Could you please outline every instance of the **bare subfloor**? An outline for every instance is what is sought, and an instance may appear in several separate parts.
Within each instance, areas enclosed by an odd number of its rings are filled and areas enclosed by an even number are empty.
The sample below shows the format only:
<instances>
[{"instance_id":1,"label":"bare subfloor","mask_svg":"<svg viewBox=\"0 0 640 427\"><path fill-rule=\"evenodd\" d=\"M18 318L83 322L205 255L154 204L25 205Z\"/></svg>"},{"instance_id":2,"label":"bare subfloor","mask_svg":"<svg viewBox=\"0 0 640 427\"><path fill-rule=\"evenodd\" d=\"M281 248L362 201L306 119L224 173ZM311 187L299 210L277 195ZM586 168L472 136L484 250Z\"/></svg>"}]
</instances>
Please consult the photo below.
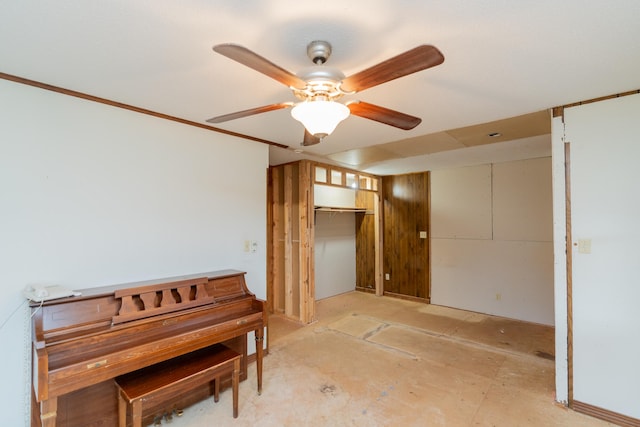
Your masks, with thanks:
<instances>
[{"instance_id":1,"label":"bare subfloor","mask_svg":"<svg viewBox=\"0 0 640 427\"><path fill-rule=\"evenodd\" d=\"M609 424L567 409L554 401L554 328L447 308L356 292L321 300L317 305L317 323L302 326L277 316L271 316L269 322L269 354L264 360L264 387L261 397L256 394L255 364L249 365L249 379L240 384L239 417L233 420L230 389L222 392L218 404L210 399L186 409L182 417L173 419L169 425L177 427L232 426L553 426L604 426Z\"/></svg>"}]
</instances>

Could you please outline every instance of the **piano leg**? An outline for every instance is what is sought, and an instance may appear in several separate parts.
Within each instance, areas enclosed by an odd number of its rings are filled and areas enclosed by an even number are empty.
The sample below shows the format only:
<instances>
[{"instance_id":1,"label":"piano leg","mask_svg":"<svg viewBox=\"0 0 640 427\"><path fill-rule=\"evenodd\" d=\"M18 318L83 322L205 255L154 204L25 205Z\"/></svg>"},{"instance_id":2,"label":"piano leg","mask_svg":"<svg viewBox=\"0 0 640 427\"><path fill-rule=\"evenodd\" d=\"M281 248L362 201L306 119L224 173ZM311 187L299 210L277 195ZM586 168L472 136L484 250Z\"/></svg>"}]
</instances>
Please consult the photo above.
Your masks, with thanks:
<instances>
[{"instance_id":1,"label":"piano leg","mask_svg":"<svg viewBox=\"0 0 640 427\"><path fill-rule=\"evenodd\" d=\"M236 418L238 417L238 402L239 386L240 364L240 359L234 359L234 368L232 374L232 380L233 402L233 417ZM218 380L220 379L216 380L216 384L220 381Z\"/></svg>"},{"instance_id":2,"label":"piano leg","mask_svg":"<svg viewBox=\"0 0 640 427\"><path fill-rule=\"evenodd\" d=\"M57 397L54 397L40 402L40 411L41 427L56 427L57 405Z\"/></svg>"},{"instance_id":3,"label":"piano leg","mask_svg":"<svg viewBox=\"0 0 640 427\"><path fill-rule=\"evenodd\" d=\"M264 332L263 328L255 330L256 350L256 357L257 375L257 379L258 395L261 395L262 389L262 379L263 345L263 338Z\"/></svg>"}]
</instances>

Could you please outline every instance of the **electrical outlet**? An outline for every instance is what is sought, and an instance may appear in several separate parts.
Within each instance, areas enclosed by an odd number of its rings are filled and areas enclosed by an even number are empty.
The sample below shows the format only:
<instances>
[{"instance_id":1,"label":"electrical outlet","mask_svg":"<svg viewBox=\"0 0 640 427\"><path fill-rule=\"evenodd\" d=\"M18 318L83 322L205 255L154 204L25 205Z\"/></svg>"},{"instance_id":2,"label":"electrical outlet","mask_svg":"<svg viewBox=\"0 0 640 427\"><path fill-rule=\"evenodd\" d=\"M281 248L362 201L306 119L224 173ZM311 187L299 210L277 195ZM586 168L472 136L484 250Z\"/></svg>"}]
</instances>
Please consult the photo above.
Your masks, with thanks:
<instances>
[{"instance_id":1,"label":"electrical outlet","mask_svg":"<svg viewBox=\"0 0 640 427\"><path fill-rule=\"evenodd\" d=\"M251 242L249 240L245 240L244 243L244 252L250 252Z\"/></svg>"},{"instance_id":2,"label":"electrical outlet","mask_svg":"<svg viewBox=\"0 0 640 427\"><path fill-rule=\"evenodd\" d=\"M390 275L389 273L385 273L385 280L388 280L386 281L390 280Z\"/></svg>"},{"instance_id":3,"label":"electrical outlet","mask_svg":"<svg viewBox=\"0 0 640 427\"><path fill-rule=\"evenodd\" d=\"M496 293L495 297L497 301L500 301L501 299L501 293Z\"/></svg>"}]
</instances>

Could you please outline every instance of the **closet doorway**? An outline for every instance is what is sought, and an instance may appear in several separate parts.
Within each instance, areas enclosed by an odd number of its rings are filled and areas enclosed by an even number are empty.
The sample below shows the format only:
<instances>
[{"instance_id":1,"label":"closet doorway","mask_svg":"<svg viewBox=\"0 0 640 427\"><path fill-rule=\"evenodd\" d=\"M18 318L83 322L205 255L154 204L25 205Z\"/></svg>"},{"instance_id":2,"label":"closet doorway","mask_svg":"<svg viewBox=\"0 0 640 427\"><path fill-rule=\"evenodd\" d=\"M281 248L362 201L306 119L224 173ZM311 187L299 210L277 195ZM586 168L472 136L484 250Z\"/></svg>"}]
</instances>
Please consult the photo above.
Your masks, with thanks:
<instances>
[{"instance_id":1,"label":"closet doorway","mask_svg":"<svg viewBox=\"0 0 640 427\"><path fill-rule=\"evenodd\" d=\"M382 294L381 269L381 220L379 190L379 177L355 171L304 160L269 168L267 217L268 223L268 266L267 301L270 312L279 314L302 323L312 323L315 319L315 300L356 289Z\"/></svg>"}]
</instances>

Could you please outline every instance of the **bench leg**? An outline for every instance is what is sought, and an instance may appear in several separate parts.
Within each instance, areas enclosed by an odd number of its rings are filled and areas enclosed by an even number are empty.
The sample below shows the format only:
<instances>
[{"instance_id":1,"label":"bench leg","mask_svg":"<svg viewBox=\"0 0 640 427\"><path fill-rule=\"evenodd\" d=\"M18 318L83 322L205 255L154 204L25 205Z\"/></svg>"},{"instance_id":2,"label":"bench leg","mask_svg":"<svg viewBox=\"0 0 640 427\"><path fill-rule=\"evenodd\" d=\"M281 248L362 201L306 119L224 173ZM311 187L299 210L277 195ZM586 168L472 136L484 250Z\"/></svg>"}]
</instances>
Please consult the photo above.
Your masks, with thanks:
<instances>
[{"instance_id":1,"label":"bench leg","mask_svg":"<svg viewBox=\"0 0 640 427\"><path fill-rule=\"evenodd\" d=\"M220 380L220 376L216 376L214 379L214 402L216 402L216 404L219 400Z\"/></svg>"},{"instance_id":2,"label":"bench leg","mask_svg":"<svg viewBox=\"0 0 640 427\"><path fill-rule=\"evenodd\" d=\"M142 427L142 399L138 399L132 402L132 423L133 427Z\"/></svg>"},{"instance_id":3,"label":"bench leg","mask_svg":"<svg viewBox=\"0 0 640 427\"><path fill-rule=\"evenodd\" d=\"M127 406L127 402L123 396L121 391L119 391L118 394L118 412L119 416L118 420L118 426L121 427L126 427L126 418Z\"/></svg>"},{"instance_id":4,"label":"bench leg","mask_svg":"<svg viewBox=\"0 0 640 427\"><path fill-rule=\"evenodd\" d=\"M232 375L233 402L233 417L236 418L238 417L238 394L239 382L240 362L239 358L234 361L234 369Z\"/></svg>"}]
</instances>

